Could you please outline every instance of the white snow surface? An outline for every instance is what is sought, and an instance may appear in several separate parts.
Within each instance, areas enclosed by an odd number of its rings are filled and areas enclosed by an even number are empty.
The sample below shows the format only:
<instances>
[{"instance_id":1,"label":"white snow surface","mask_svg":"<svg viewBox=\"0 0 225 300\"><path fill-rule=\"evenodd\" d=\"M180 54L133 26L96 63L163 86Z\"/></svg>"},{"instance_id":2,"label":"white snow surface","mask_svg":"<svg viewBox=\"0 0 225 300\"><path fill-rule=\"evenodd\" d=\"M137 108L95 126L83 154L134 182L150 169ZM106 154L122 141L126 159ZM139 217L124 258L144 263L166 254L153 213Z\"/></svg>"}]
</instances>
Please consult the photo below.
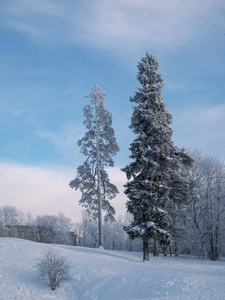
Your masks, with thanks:
<instances>
[{"instance_id":1,"label":"white snow surface","mask_svg":"<svg viewBox=\"0 0 225 300\"><path fill-rule=\"evenodd\" d=\"M169 299L173 300L180 299L189 299L193 300L200 299L211 299L216 300L225 299L225 261L220 261L212 262L212 261L189 257L163 257L155 258L150 255L150 262L142 262L142 253L136 253L120 251L116 251L59 245L42 244L19 239L7 238L0 238L0 283L0 300L13 299L13 300L58 299L62 300L85 299L115 300L126 299ZM38 279L35 270L35 260L40 257L43 251L49 247L56 249L71 263L71 270L72 280L54 291L44 282Z\"/></svg>"}]
</instances>

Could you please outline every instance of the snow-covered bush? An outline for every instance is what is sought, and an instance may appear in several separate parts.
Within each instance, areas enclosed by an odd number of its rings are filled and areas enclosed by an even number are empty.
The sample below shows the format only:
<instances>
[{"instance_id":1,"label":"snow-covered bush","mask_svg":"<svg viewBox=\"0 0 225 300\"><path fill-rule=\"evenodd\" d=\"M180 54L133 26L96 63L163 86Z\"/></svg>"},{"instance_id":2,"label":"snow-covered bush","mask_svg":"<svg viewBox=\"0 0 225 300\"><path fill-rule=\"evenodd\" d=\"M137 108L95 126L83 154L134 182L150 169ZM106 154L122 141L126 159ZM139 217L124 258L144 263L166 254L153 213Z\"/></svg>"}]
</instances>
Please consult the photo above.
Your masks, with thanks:
<instances>
[{"instance_id":1,"label":"snow-covered bush","mask_svg":"<svg viewBox=\"0 0 225 300\"><path fill-rule=\"evenodd\" d=\"M64 282L68 281L71 279L70 272L70 265L66 260L64 256L63 256L57 251L53 249L50 248L45 251L44 251L42 256L38 259L36 267L37 273L40 279L44 280L51 288L53 290L54 290L58 287Z\"/></svg>"}]
</instances>

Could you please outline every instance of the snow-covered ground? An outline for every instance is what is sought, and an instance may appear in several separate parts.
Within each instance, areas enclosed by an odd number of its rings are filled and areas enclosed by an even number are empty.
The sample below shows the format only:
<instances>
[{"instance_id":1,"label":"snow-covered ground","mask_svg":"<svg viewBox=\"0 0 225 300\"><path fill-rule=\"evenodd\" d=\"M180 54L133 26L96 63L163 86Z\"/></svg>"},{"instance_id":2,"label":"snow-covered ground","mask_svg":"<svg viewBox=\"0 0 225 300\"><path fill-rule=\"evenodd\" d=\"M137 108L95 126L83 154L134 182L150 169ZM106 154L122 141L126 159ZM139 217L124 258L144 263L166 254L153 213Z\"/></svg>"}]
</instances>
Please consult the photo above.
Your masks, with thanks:
<instances>
[{"instance_id":1,"label":"snow-covered ground","mask_svg":"<svg viewBox=\"0 0 225 300\"><path fill-rule=\"evenodd\" d=\"M142 253L135 253L66 246L62 245L53 245L41 244L20 239L0 238L0 300L13 299L13 300L58 299L62 300L85 299L99 299L103 300L120 299L169 299L173 300L180 299L202 300L211 299L216 300L225 299L225 262L213 262L189 257L177 258L165 257L154 258L150 255L150 262L142 262ZM42 253L45 249L50 247L58 249L62 255L66 257L71 264L71 268L72 280L53 292L44 282L37 279L34 269L35 261Z\"/></svg>"}]
</instances>

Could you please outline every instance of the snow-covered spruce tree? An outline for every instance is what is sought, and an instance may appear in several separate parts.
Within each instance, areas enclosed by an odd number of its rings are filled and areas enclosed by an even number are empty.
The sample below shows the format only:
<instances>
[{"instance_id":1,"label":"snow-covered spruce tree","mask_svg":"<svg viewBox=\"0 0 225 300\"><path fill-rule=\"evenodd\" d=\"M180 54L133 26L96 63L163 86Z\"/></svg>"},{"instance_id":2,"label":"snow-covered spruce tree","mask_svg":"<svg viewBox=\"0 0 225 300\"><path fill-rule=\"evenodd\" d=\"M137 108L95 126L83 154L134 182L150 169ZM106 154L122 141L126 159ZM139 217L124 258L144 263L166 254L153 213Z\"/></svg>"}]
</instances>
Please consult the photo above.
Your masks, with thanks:
<instances>
[{"instance_id":1,"label":"snow-covered spruce tree","mask_svg":"<svg viewBox=\"0 0 225 300\"><path fill-rule=\"evenodd\" d=\"M179 161L176 165L190 162L190 157L182 150L174 146L172 139L172 129L169 127L172 122L172 117L166 109L161 97L161 91L163 84L163 78L157 72L159 66L158 59L148 52L138 65L139 72L137 78L142 85L135 94L135 96L130 98L130 101L137 104L134 108L130 127L136 136L130 147L131 153L130 158L134 161L122 169L126 174L128 181L125 186L125 193L129 199L126 204L128 212L132 214L135 220L129 225L124 228L131 238L140 237L143 241L143 260L149 260L148 247L148 242L151 237L163 246L169 245L170 241L170 235L168 231L170 224L170 220L169 215L165 208L169 198L170 186L173 180L171 174L176 171L178 176L178 169L173 170L174 161Z\"/></svg>"},{"instance_id":2,"label":"snow-covered spruce tree","mask_svg":"<svg viewBox=\"0 0 225 300\"><path fill-rule=\"evenodd\" d=\"M118 193L117 187L110 182L109 177L105 169L105 166L114 166L114 162L112 158L119 150L112 126L112 115L105 107L105 97L106 93L98 91L100 86L96 85L92 88L92 92L85 96L90 98L90 104L84 106L85 125L87 130L83 138L82 138L77 142L80 147L80 152L87 157L83 165L80 165L77 169L77 175L75 179L70 182L70 187L81 191L82 195L79 204L86 208L89 213L94 219L98 219L99 237L99 247L103 247L102 238L102 210L105 211L105 220L114 220L115 211L108 201L114 199Z\"/></svg>"}]
</instances>

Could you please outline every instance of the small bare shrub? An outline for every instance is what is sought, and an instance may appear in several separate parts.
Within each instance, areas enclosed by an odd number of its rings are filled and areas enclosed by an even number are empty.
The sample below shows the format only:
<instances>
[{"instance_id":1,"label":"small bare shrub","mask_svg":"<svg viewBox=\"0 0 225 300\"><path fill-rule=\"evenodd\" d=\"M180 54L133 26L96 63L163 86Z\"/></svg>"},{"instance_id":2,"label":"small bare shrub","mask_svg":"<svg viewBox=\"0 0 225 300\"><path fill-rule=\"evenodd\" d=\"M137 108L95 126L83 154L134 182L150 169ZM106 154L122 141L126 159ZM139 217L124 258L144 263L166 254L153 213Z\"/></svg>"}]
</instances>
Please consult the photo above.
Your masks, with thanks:
<instances>
[{"instance_id":1,"label":"small bare shrub","mask_svg":"<svg viewBox=\"0 0 225 300\"><path fill-rule=\"evenodd\" d=\"M43 280L50 286L52 290L54 290L58 287L64 282L68 281L71 279L70 272L70 266L68 262L66 260L64 256L63 256L56 250L50 248L43 252L43 256L42 257L38 259L36 267L39 278Z\"/></svg>"}]
</instances>

